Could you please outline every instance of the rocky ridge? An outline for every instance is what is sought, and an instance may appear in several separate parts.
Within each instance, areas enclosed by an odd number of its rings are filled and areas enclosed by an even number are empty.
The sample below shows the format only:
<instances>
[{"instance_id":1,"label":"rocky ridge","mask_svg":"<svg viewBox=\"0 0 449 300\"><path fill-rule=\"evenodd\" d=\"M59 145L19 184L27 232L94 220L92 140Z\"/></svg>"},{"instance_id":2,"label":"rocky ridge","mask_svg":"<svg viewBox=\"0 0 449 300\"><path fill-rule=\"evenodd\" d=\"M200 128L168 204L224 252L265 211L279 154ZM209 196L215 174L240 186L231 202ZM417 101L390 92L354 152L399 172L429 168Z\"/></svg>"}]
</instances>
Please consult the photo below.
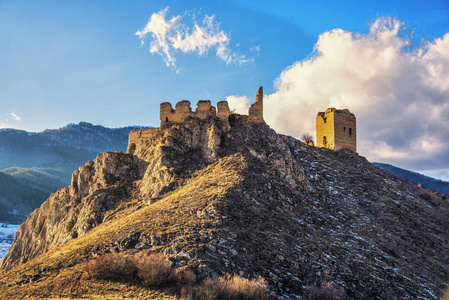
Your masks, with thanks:
<instances>
[{"instance_id":1,"label":"rocky ridge","mask_svg":"<svg viewBox=\"0 0 449 300\"><path fill-rule=\"evenodd\" d=\"M349 298L435 298L442 294L449 276L449 255L445 252L449 245L447 216L449 211L448 201L395 177L371 164L364 158L350 151L333 151L309 146L290 137L277 134L264 123L252 123L244 116L232 114L228 123L213 117L203 120L189 118L182 124L176 124L164 129L143 129L138 133L143 137L129 149L129 153L105 152L73 173L71 185L55 193L20 226L10 251L0 263L0 269L3 273L72 240L92 239L76 251L81 256L76 262L109 252L124 252L151 249L164 253L173 265L194 270L200 278L228 272L247 277L266 277L275 293L302 295L308 287L330 282L345 291Z\"/></svg>"}]
</instances>

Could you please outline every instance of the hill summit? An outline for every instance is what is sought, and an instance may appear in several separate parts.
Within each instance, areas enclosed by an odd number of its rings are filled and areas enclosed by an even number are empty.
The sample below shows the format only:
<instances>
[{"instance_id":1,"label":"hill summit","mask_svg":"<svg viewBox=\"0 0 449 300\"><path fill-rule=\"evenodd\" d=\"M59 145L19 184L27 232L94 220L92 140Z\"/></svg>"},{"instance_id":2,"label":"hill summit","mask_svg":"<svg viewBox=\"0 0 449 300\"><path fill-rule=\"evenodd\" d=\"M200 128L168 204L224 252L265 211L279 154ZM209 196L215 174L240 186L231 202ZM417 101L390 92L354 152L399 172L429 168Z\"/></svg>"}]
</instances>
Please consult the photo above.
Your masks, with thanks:
<instances>
[{"instance_id":1,"label":"hill summit","mask_svg":"<svg viewBox=\"0 0 449 300\"><path fill-rule=\"evenodd\" d=\"M275 294L304 295L310 288L330 284L352 299L438 298L444 291L449 275L448 201L375 167L363 157L348 150L337 151L309 146L291 137L278 134L262 120L231 113L225 119L212 113L202 117L189 112L184 119L153 129L140 129L131 133L128 153L108 152L100 154L73 173L71 184L55 193L20 226L11 248L0 264L0 285L5 287L0 296L32 294L51 285L63 276L84 280L83 270L80 266L88 260L105 253L129 254L147 250L162 253L175 267L192 270L200 279L228 273L250 278L264 277ZM86 280L85 285L94 284Z\"/></svg>"}]
</instances>

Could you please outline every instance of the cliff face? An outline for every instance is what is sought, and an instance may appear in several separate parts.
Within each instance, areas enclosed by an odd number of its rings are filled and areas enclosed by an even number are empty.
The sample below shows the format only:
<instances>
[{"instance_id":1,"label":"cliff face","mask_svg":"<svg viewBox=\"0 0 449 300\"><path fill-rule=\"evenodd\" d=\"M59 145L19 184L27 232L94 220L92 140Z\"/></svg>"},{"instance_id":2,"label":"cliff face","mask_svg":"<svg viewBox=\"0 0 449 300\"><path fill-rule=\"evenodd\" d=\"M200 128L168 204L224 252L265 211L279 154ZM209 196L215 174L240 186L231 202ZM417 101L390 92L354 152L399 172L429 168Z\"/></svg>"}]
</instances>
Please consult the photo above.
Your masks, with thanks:
<instances>
[{"instance_id":1,"label":"cliff face","mask_svg":"<svg viewBox=\"0 0 449 300\"><path fill-rule=\"evenodd\" d=\"M79 256L77 262L101 253L135 251L148 248L163 252L176 266L193 269L200 277L229 272L247 276L261 276L267 278L272 288L280 293L302 294L304 287L328 281L344 289L350 297L411 298L434 298L442 293L445 282L449 279L448 224L449 203L436 195L432 195L375 167L362 157L350 151L334 151L312 147L290 137L278 135L265 124L248 122L245 116L231 115L227 124L214 117L203 120L189 118L182 124L176 124L164 129L137 130L130 135L129 154L105 152L73 173L71 185L55 193L20 226L11 249L1 262L0 269L4 272L73 239L83 246L71 251Z\"/></svg>"}]
</instances>

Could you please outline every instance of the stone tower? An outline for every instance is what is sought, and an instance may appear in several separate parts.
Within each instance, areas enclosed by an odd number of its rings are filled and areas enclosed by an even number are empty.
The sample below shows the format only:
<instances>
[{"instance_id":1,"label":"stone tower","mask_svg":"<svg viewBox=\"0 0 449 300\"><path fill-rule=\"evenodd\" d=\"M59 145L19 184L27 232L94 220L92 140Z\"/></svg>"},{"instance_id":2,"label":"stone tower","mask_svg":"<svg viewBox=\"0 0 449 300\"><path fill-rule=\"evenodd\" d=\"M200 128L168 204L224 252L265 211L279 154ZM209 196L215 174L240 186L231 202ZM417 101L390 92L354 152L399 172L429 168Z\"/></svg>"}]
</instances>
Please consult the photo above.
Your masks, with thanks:
<instances>
[{"instance_id":1,"label":"stone tower","mask_svg":"<svg viewBox=\"0 0 449 300\"><path fill-rule=\"evenodd\" d=\"M316 119L316 143L318 147L336 150L344 149L348 149L354 152L357 152L356 135L356 117L347 109L343 109L341 110L333 108L329 108L324 112L318 112Z\"/></svg>"}]
</instances>

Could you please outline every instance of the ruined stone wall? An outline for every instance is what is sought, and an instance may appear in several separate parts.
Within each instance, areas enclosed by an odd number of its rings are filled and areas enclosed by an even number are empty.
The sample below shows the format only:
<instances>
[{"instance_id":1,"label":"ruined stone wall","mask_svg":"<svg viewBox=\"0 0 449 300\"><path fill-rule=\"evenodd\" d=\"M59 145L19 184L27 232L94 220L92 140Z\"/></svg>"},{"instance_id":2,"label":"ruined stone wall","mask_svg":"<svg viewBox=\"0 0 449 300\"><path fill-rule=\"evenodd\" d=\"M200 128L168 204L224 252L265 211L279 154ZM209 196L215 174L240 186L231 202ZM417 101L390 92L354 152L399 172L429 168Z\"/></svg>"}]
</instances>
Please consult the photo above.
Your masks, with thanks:
<instances>
[{"instance_id":1,"label":"ruined stone wall","mask_svg":"<svg viewBox=\"0 0 449 300\"><path fill-rule=\"evenodd\" d=\"M160 121L161 127L163 127L169 124L171 124L172 120L172 116L174 113L174 111L170 103L168 102L164 102L160 104Z\"/></svg>"},{"instance_id":2,"label":"ruined stone wall","mask_svg":"<svg viewBox=\"0 0 449 300\"><path fill-rule=\"evenodd\" d=\"M335 122L334 127L334 131L336 143L335 144L334 150L347 149L357 153L356 142L356 120L355 115L351 113L346 109L342 111L336 111L334 114L334 118Z\"/></svg>"},{"instance_id":3,"label":"ruined stone wall","mask_svg":"<svg viewBox=\"0 0 449 300\"><path fill-rule=\"evenodd\" d=\"M139 142L146 141L153 139L159 131L159 128L147 128L145 129L140 129L132 131L129 134L127 153L132 154L133 154L135 149Z\"/></svg>"},{"instance_id":4,"label":"ruined stone wall","mask_svg":"<svg viewBox=\"0 0 449 300\"><path fill-rule=\"evenodd\" d=\"M316 143L317 147L323 148L334 149L335 142L334 131L334 114L328 108L325 112L319 112L316 118Z\"/></svg>"},{"instance_id":5,"label":"ruined stone wall","mask_svg":"<svg viewBox=\"0 0 449 300\"><path fill-rule=\"evenodd\" d=\"M249 110L248 117L249 121L253 122L258 123L264 122L263 115L263 89L264 88L260 87L256 95L255 99L255 103L251 105Z\"/></svg>"},{"instance_id":6,"label":"ruined stone wall","mask_svg":"<svg viewBox=\"0 0 449 300\"><path fill-rule=\"evenodd\" d=\"M221 116L221 118L225 118L229 117L229 108L226 101L220 101L227 104L221 103L219 107L219 112L217 112L215 107L212 106L210 100L199 100L197 104L197 108L195 112L192 112L189 101L184 100L177 103L174 110L169 102L165 102L161 104L160 109L160 120L161 128L164 128L174 123L181 123L185 121L188 117L195 117L203 120L211 116Z\"/></svg>"},{"instance_id":7,"label":"ruined stone wall","mask_svg":"<svg viewBox=\"0 0 449 300\"><path fill-rule=\"evenodd\" d=\"M340 110L333 108L329 108L324 112L319 112L316 118L316 141L318 147L326 148L335 150L346 149L356 152L356 117L347 109Z\"/></svg>"},{"instance_id":8,"label":"ruined stone wall","mask_svg":"<svg viewBox=\"0 0 449 300\"><path fill-rule=\"evenodd\" d=\"M219 119L225 120L229 118L230 114L230 110L227 101L219 101L217 104L217 117L221 118Z\"/></svg>"},{"instance_id":9,"label":"ruined stone wall","mask_svg":"<svg viewBox=\"0 0 449 300\"><path fill-rule=\"evenodd\" d=\"M230 110L227 101L219 101L217 104L217 109L211 105L210 100L202 100L198 101L196 111L192 112L189 100L184 100L177 103L174 110L169 102L160 103L160 120L161 128L165 128L173 124L183 122L190 117L195 117L203 120L209 117L214 116L218 117L221 121L227 122L230 115ZM255 103L249 108L248 119L249 121L259 123L264 122L263 115L263 90L261 86L256 94Z\"/></svg>"}]
</instances>

